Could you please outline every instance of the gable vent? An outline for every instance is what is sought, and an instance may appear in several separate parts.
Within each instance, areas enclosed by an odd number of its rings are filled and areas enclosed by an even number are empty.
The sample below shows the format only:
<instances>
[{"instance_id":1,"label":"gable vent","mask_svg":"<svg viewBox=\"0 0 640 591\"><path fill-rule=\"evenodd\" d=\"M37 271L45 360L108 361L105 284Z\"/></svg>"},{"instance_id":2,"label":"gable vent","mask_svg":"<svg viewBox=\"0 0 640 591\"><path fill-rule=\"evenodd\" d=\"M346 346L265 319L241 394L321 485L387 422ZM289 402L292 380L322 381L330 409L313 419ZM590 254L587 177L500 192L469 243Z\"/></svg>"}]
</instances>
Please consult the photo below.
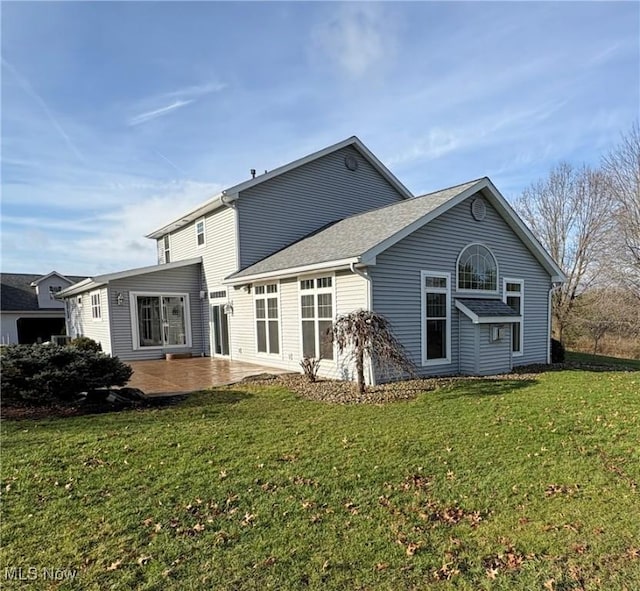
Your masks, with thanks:
<instances>
[{"instance_id":1,"label":"gable vent","mask_svg":"<svg viewBox=\"0 0 640 591\"><path fill-rule=\"evenodd\" d=\"M477 221L481 221L485 219L486 215L486 205L484 199L479 196L472 201L471 206L471 213L473 218Z\"/></svg>"}]
</instances>

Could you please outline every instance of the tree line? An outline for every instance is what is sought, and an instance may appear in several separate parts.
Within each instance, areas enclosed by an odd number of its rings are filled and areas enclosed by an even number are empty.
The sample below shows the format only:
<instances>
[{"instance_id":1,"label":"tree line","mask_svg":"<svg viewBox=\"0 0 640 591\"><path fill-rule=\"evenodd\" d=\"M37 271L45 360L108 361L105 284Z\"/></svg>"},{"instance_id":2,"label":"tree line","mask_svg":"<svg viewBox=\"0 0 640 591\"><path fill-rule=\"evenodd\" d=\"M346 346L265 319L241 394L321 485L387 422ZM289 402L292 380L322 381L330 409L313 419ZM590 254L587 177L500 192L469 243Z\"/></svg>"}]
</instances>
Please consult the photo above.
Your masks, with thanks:
<instances>
[{"instance_id":1,"label":"tree line","mask_svg":"<svg viewBox=\"0 0 640 591\"><path fill-rule=\"evenodd\" d=\"M571 345L583 346L586 339L597 353L606 336L617 342L618 351L606 351L640 358L640 126L637 121L602 158L598 166L578 165L561 161L549 171L548 175L526 187L515 203L516 209L567 275L567 281L553 294L553 333L556 338Z\"/></svg>"}]
</instances>

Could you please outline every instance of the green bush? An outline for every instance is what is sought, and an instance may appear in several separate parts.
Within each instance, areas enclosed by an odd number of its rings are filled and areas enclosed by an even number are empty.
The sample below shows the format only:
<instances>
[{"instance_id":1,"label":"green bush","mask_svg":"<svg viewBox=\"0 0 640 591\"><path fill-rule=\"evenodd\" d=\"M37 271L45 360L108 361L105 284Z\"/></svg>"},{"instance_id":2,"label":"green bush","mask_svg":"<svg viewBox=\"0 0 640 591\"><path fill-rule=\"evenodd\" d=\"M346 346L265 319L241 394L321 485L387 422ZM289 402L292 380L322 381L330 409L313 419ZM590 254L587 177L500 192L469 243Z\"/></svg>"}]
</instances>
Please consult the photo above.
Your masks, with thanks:
<instances>
[{"instance_id":1,"label":"green bush","mask_svg":"<svg viewBox=\"0 0 640 591\"><path fill-rule=\"evenodd\" d=\"M565 360L565 350L564 346L561 341L551 338L551 363L563 363Z\"/></svg>"},{"instance_id":2,"label":"green bush","mask_svg":"<svg viewBox=\"0 0 640 591\"><path fill-rule=\"evenodd\" d=\"M97 352L102 350L101 344L90 338L85 336L80 336L75 338L70 341L69 345L83 351L92 351Z\"/></svg>"},{"instance_id":3,"label":"green bush","mask_svg":"<svg viewBox=\"0 0 640 591\"><path fill-rule=\"evenodd\" d=\"M55 403L73 403L80 393L111 386L125 386L132 373L132 368L115 357L111 357L99 351L84 350L71 346L37 344L33 345L13 345L3 348L0 358L0 366L2 374L2 404L16 404L44 405Z\"/></svg>"}]
</instances>

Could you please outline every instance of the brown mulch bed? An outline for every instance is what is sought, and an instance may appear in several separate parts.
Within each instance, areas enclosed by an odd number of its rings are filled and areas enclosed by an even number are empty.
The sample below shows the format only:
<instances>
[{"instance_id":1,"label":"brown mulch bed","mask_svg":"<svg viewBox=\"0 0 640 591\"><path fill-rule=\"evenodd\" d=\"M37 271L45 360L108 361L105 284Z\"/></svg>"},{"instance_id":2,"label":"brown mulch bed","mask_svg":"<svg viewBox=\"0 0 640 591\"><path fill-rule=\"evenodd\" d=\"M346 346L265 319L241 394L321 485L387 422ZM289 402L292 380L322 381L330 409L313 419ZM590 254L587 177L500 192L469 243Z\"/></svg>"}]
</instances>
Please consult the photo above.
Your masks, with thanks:
<instances>
[{"instance_id":1,"label":"brown mulch bed","mask_svg":"<svg viewBox=\"0 0 640 591\"><path fill-rule=\"evenodd\" d=\"M283 387L293 392L300 397L310 400L339 404L381 404L414 399L418 394L451 386L462 381L495 380L528 380L535 379L536 374L532 371L528 371L487 377L457 376L423 378L391 382L374 386L367 386L364 396L357 393L355 382L320 379L313 383L309 382L306 377L300 374L267 375L255 376L243 381L258 385Z\"/></svg>"}]
</instances>

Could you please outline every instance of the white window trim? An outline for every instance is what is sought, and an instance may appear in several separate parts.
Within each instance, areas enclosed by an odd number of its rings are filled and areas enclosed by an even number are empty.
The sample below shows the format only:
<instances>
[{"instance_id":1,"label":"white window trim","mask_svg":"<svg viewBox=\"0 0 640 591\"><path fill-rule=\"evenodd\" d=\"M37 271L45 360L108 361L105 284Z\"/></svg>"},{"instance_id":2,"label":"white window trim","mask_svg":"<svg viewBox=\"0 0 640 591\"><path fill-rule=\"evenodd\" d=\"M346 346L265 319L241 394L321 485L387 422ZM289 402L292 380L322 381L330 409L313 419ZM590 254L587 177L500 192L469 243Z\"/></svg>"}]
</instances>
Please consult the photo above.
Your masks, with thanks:
<instances>
[{"instance_id":1,"label":"white window trim","mask_svg":"<svg viewBox=\"0 0 640 591\"><path fill-rule=\"evenodd\" d=\"M191 323L190 306L190 299L188 293L165 292L130 292L130 314L132 333L132 340L133 350L155 350L178 349L186 349L192 347ZM146 297L183 297L185 305L185 313L186 345L176 345L140 346L137 310L137 297Z\"/></svg>"},{"instance_id":2,"label":"white window trim","mask_svg":"<svg viewBox=\"0 0 640 591\"><path fill-rule=\"evenodd\" d=\"M520 352L512 352L512 357L522 357L524 354L524 320L525 316L524 311L524 280L504 277L503 280L503 301L506 305L508 296L514 297L512 296L520 297L520 320L516 322L520 325ZM506 287L507 283L520 284L520 292L507 292Z\"/></svg>"},{"instance_id":3,"label":"white window trim","mask_svg":"<svg viewBox=\"0 0 640 591\"><path fill-rule=\"evenodd\" d=\"M309 275L301 275L296 278L298 291L298 323L300 350L300 358L304 359L304 348L302 324L302 309L301 296L312 294L316 296L319 294L328 293L332 294L332 302L333 316L331 320L333 324L337 318L336 293L336 277L335 272L331 273L324 273ZM300 282L306 280L315 280L326 277L331 277L331 287L327 288L318 288L314 285L313 289L301 289ZM317 315L317 296L314 300L315 349L318 354L320 347L318 322L320 320ZM322 358L321 363L337 364L338 360L337 348L334 342L333 347L333 359L328 359ZM328 320L324 318L321 320Z\"/></svg>"},{"instance_id":4,"label":"white window trim","mask_svg":"<svg viewBox=\"0 0 640 591\"><path fill-rule=\"evenodd\" d=\"M498 260L491 248L480 242L474 242L465 245L460 251L456 260L455 272L456 284L456 293L463 294L470 294L482 296L486 295L491 296L499 295L499 267ZM496 290L485 290L461 289L459 285L459 264L461 256L466 250L473 246L481 246L486 249L491 254L496 266Z\"/></svg>"},{"instance_id":5,"label":"white window trim","mask_svg":"<svg viewBox=\"0 0 640 591\"><path fill-rule=\"evenodd\" d=\"M96 291L93 291L89 293L90 299L91 315L92 321L97 322L102 322L102 314L101 310L102 306L102 303L100 295L100 290ZM94 296L97 296L97 304L94 304ZM93 315L95 311L97 311L97 315Z\"/></svg>"},{"instance_id":6,"label":"white window trim","mask_svg":"<svg viewBox=\"0 0 640 591\"><path fill-rule=\"evenodd\" d=\"M162 239L162 243L163 261L166 264L171 261L171 238L170 234L166 234ZM167 252L169 252L169 261L167 261ZM166 238L166 243L164 242Z\"/></svg>"},{"instance_id":7,"label":"white window trim","mask_svg":"<svg viewBox=\"0 0 640 591\"><path fill-rule=\"evenodd\" d=\"M281 285L279 280L277 281L261 282L253 285L253 323L256 355L262 357L276 359L283 359L282 313L281 304ZM256 315L256 300L261 299L265 300L265 320L267 323L267 330L266 334L267 344L269 350L268 325L268 311L267 300L275 296L277 299L278 319L278 340L279 352L275 353L258 351L258 338L257 323L258 319ZM277 284L277 293L266 293L266 285ZM265 286L265 294L256 294L256 288L256 287Z\"/></svg>"},{"instance_id":8,"label":"white window trim","mask_svg":"<svg viewBox=\"0 0 640 591\"><path fill-rule=\"evenodd\" d=\"M451 364L451 327L452 323L451 304L451 274L446 272L428 271L423 270L420 274L421 304L421 356L422 366L439 366ZM425 286L425 277L447 278L447 288L429 288L430 292L446 294L446 358L440 359L427 359L426 316L426 299L427 289Z\"/></svg>"},{"instance_id":9,"label":"white window trim","mask_svg":"<svg viewBox=\"0 0 640 591\"><path fill-rule=\"evenodd\" d=\"M203 248L206 244L206 227L205 216L195 221L194 225L196 244L196 248ZM198 237L200 234L198 231L198 224L202 223L202 228L203 244L198 244Z\"/></svg>"}]
</instances>

